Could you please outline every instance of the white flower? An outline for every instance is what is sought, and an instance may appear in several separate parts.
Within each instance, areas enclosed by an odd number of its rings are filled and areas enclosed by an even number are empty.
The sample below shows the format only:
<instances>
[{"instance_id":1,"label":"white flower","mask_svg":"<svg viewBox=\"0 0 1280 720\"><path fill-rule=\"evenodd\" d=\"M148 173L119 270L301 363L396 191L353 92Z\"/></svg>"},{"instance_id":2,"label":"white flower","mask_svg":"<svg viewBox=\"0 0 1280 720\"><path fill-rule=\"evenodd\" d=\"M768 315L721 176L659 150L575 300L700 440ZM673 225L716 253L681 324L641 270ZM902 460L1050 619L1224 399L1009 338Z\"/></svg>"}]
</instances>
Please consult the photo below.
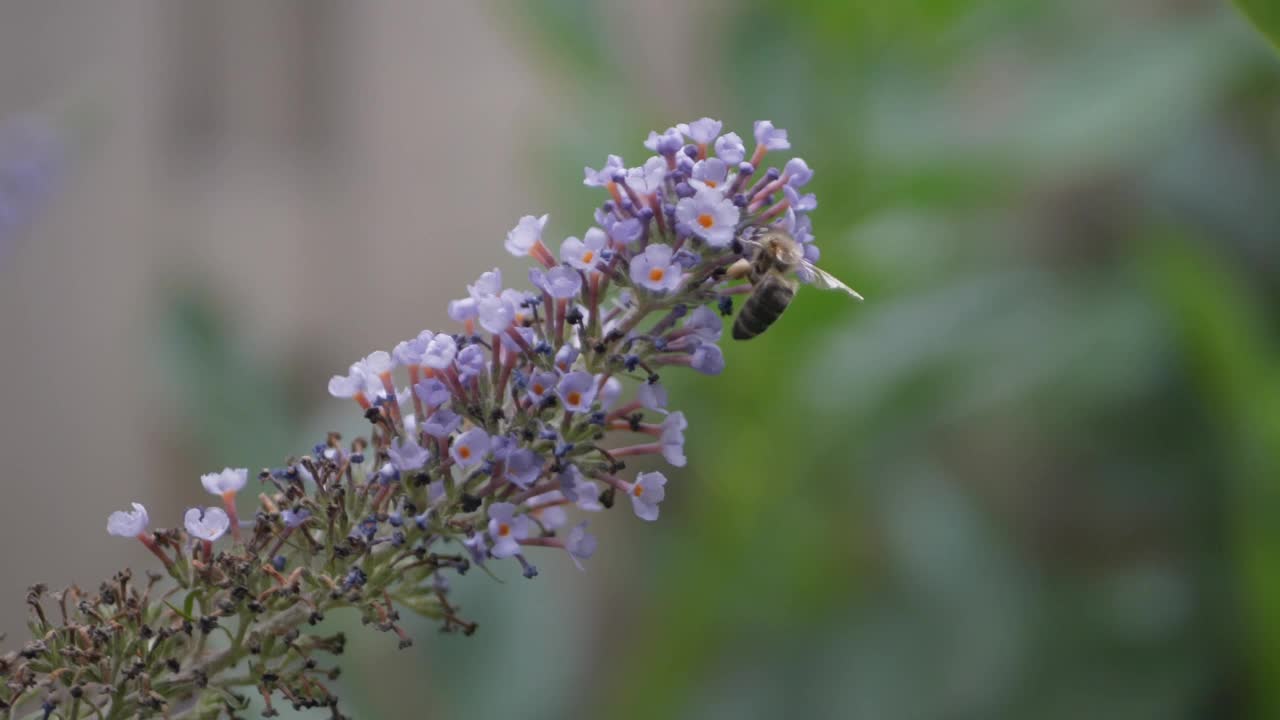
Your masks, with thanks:
<instances>
[{"instance_id":1,"label":"white flower","mask_svg":"<svg viewBox=\"0 0 1280 720\"><path fill-rule=\"evenodd\" d=\"M225 496L230 493L235 493L242 489L247 482L248 470L244 468L235 469L227 468L220 472L205 474L201 475L201 481L205 489L213 495Z\"/></svg>"},{"instance_id":2,"label":"white flower","mask_svg":"<svg viewBox=\"0 0 1280 720\"><path fill-rule=\"evenodd\" d=\"M581 240L575 237L569 237L561 244L560 253L560 260L575 268L586 271L595 269L596 262L600 260L601 252L606 248L608 236L601 228L591 227Z\"/></svg>"},{"instance_id":3,"label":"white flower","mask_svg":"<svg viewBox=\"0 0 1280 720\"><path fill-rule=\"evenodd\" d=\"M550 215L544 214L540 218L529 215L523 216L516 225L507 235L504 247L513 255L519 257L528 255L532 249L541 239L541 233Z\"/></svg>"},{"instance_id":4,"label":"white flower","mask_svg":"<svg viewBox=\"0 0 1280 720\"><path fill-rule=\"evenodd\" d=\"M219 508L209 507L202 510L198 508L192 508L187 511L184 517L184 524L187 531L193 537L210 542L215 541L224 535L230 527L230 519L226 512Z\"/></svg>"},{"instance_id":5,"label":"white flower","mask_svg":"<svg viewBox=\"0 0 1280 720\"><path fill-rule=\"evenodd\" d=\"M705 187L692 197L682 199L677 203L676 214L677 220L687 226L691 232L704 239L713 247L726 247L733 239L739 218L739 210L730 199L726 198L719 192Z\"/></svg>"},{"instance_id":6,"label":"white flower","mask_svg":"<svg viewBox=\"0 0 1280 720\"><path fill-rule=\"evenodd\" d=\"M125 537L135 537L145 532L149 524L149 518L146 508L141 504L134 502L132 505L133 511L116 511L111 513L108 519L107 530L110 535Z\"/></svg>"},{"instance_id":7,"label":"white flower","mask_svg":"<svg viewBox=\"0 0 1280 720\"><path fill-rule=\"evenodd\" d=\"M640 518L649 521L656 521L659 515L659 503L664 499L665 493L664 487L667 481L665 477L660 472L638 473L636 484L631 486L630 493L634 513Z\"/></svg>"}]
</instances>

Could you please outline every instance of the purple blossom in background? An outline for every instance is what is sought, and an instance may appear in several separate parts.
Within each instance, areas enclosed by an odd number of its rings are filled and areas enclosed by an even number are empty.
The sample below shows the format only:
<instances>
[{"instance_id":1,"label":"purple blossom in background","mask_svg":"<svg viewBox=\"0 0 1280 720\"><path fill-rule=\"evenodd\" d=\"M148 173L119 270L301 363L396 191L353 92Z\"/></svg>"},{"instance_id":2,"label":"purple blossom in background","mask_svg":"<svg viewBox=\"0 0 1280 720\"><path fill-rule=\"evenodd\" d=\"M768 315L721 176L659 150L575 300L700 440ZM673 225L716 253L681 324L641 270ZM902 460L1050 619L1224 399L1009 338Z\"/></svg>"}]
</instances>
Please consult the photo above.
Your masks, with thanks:
<instances>
[{"instance_id":1,"label":"purple blossom in background","mask_svg":"<svg viewBox=\"0 0 1280 720\"><path fill-rule=\"evenodd\" d=\"M58 187L64 168L66 151L61 132L47 119L36 115L8 119L0 127L0 264L16 246L19 236L35 219L48 203Z\"/></svg>"}]
</instances>

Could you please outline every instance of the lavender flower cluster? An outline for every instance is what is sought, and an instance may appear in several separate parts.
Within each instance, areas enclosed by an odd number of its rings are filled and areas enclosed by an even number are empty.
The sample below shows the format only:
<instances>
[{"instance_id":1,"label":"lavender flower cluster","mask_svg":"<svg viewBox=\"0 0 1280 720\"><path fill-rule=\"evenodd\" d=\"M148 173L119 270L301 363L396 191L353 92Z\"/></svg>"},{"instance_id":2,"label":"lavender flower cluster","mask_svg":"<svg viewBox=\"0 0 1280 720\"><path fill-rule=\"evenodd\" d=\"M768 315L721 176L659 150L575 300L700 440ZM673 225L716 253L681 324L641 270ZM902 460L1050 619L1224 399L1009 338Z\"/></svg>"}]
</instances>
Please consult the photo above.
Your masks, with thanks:
<instances>
[{"instance_id":1,"label":"lavender flower cluster","mask_svg":"<svg viewBox=\"0 0 1280 720\"><path fill-rule=\"evenodd\" d=\"M175 586L161 594L155 575L144 590L122 574L93 594L74 589L60 595L64 623L49 622L41 608L42 587L29 598L39 615L37 644L0 659L0 709L39 696L45 709L70 706L61 716L126 717L191 709L201 716L236 715L247 703L236 687L256 687L270 715L276 695L298 707L337 706L316 656L341 652L342 638L304 636L298 628L334 608L355 607L367 623L411 642L398 623L400 607L440 620L443 630L475 631L447 598L450 575L512 559L530 579L538 574L530 558L535 547L563 551L579 568L598 551L587 522L569 516L607 511L624 495L637 518L656 521L669 483L662 471L627 473L629 459L656 456L673 466L685 466L685 415L671 408L659 374L676 365L714 376L725 368L718 342L734 296L751 288L730 283L726 268L749 254L739 237L758 228L782 227L801 243L806 260L817 260L808 213L817 203L801 190L813 174L802 159L789 159L781 168L763 166L768 153L789 148L786 131L757 121L751 153L740 137L706 118L650 134L645 146L655 154L633 168L611 155L601 169L586 168L584 184L607 193L591 227L551 249L543 238L548 216L523 216L505 238L507 252L533 261L526 288L507 285L498 269L482 273L447 310L456 326L446 333L426 330L386 351L375 351L329 381L330 394L356 402L371 425L370 436L346 443L334 432L310 454L258 474L264 487L253 519L239 520L235 498L249 483L249 471L230 468L200 478L222 505L188 510L180 530L152 530L145 506L109 516L109 533L139 539L164 565ZM227 679L224 671L246 666L246 674Z\"/></svg>"}]
</instances>

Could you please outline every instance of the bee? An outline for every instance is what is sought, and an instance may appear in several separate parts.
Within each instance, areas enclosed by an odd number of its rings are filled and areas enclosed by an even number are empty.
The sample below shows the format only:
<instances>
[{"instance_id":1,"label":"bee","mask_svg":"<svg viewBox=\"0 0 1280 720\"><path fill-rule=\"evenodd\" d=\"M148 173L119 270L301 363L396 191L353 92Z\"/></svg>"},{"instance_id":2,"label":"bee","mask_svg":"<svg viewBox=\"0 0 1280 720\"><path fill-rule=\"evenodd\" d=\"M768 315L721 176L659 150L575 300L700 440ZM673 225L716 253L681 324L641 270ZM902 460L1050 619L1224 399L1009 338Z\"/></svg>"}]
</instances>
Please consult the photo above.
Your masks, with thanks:
<instances>
[{"instance_id":1,"label":"bee","mask_svg":"<svg viewBox=\"0 0 1280 720\"><path fill-rule=\"evenodd\" d=\"M778 228L769 228L737 239L745 251L750 248L750 260L743 258L730 267L727 275L731 278L747 276L752 289L735 320L732 335L735 340L747 340L764 332L780 317L792 300L798 285L797 274L821 289L842 291L854 299L863 300L862 296L838 279L804 259L803 247L787 232Z\"/></svg>"}]
</instances>

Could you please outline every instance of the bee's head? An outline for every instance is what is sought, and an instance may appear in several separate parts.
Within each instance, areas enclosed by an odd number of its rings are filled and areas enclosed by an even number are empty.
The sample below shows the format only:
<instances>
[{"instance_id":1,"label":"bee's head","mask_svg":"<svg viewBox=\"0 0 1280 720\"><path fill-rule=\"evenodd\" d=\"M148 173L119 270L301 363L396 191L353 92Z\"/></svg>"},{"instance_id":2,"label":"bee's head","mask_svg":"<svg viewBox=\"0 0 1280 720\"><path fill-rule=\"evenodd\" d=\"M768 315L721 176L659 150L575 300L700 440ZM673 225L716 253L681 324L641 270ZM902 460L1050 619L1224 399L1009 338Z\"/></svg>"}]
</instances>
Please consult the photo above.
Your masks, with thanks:
<instances>
[{"instance_id":1,"label":"bee's head","mask_svg":"<svg viewBox=\"0 0 1280 720\"><path fill-rule=\"evenodd\" d=\"M760 241L764 248L774 259L775 264L784 270L792 269L803 260L803 251L799 244L786 232L779 230L773 230L762 236Z\"/></svg>"}]
</instances>

